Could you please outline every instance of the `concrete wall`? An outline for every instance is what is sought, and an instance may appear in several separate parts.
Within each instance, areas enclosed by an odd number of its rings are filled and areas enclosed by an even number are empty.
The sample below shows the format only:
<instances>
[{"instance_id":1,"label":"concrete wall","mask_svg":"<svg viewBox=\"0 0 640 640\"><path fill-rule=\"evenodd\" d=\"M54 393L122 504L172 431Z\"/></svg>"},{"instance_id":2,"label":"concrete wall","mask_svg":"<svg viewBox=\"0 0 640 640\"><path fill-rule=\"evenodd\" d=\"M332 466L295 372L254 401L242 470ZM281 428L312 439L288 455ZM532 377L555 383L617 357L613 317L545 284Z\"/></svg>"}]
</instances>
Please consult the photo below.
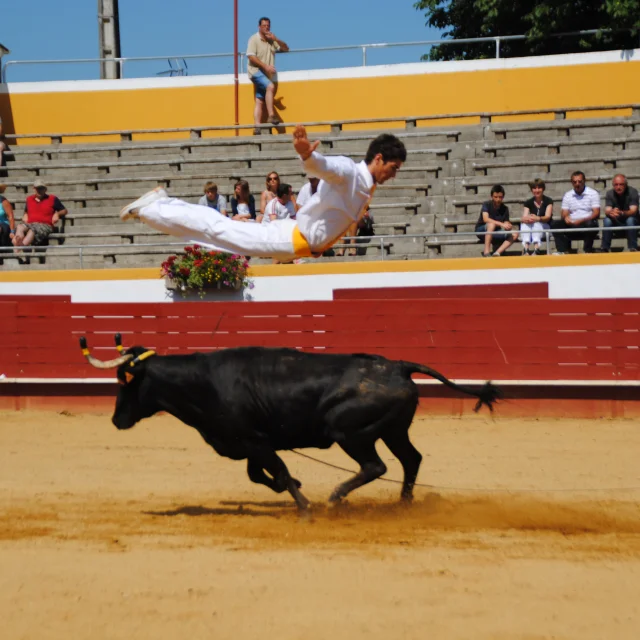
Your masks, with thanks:
<instances>
[{"instance_id":1,"label":"concrete wall","mask_svg":"<svg viewBox=\"0 0 640 640\"><path fill-rule=\"evenodd\" d=\"M245 291L245 297L258 301L331 300L335 288L375 288L383 287L548 282L550 298L640 298L640 258L638 252L617 254L525 257L491 259L454 259L323 264L279 265L256 266L250 271L255 287ZM0 294L71 295L73 302L172 302L157 269L8 272L0 272ZM214 293L209 299L231 300L228 293Z\"/></svg>"},{"instance_id":2,"label":"concrete wall","mask_svg":"<svg viewBox=\"0 0 640 640\"><path fill-rule=\"evenodd\" d=\"M285 122L462 113L480 111L498 111L627 104L640 101L640 71L639 50L510 59L421 63L282 73L280 79L281 116ZM233 79L232 75L163 78L0 84L0 114L6 132L25 133L86 132L138 128L142 129L234 124ZM240 123L252 123L253 87L244 75L240 84Z\"/></svg>"}]
</instances>

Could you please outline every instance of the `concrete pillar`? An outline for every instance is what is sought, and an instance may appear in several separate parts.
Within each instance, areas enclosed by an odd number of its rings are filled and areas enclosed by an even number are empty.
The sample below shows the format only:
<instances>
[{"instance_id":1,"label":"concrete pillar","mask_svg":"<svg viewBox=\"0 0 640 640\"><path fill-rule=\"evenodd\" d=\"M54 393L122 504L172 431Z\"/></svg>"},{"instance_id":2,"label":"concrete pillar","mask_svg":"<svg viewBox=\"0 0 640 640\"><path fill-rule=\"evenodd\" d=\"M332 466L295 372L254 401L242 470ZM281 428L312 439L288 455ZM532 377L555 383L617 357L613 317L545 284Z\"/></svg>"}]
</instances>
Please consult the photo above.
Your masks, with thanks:
<instances>
[{"instance_id":1,"label":"concrete pillar","mask_svg":"<svg viewBox=\"0 0 640 640\"><path fill-rule=\"evenodd\" d=\"M119 15L118 8L118 0L98 0L99 58L120 58L120 48ZM114 60L113 62L109 61L100 62L100 79L119 79L121 76L121 70L118 62Z\"/></svg>"}]
</instances>

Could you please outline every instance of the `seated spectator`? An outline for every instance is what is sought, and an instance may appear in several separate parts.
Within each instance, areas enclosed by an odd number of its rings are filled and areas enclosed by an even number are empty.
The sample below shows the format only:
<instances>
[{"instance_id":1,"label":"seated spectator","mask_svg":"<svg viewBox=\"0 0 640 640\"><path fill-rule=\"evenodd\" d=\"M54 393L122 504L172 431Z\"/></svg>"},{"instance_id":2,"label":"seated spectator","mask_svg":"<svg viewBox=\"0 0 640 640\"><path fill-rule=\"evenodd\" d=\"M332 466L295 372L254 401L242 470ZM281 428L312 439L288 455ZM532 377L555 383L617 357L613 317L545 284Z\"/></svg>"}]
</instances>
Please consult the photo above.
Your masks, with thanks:
<instances>
[{"instance_id":1,"label":"seated spectator","mask_svg":"<svg viewBox=\"0 0 640 640\"><path fill-rule=\"evenodd\" d=\"M484 235L478 235L479 239L484 242L483 257L500 256L518 239L518 233L512 230L512 225L509 219L509 208L503 203L505 194L504 189L501 185L494 185L491 190L491 200L485 201L482 205L480 214L474 230L480 234L488 232ZM494 245L499 244L498 248L493 251Z\"/></svg>"},{"instance_id":2,"label":"seated spectator","mask_svg":"<svg viewBox=\"0 0 640 640\"><path fill-rule=\"evenodd\" d=\"M35 193L26 198L25 211L22 220L17 226L12 242L15 247L25 247L31 245L38 246L47 244L49 235L54 231L54 226L68 211L56 196L52 194L47 194L47 187L41 179L37 179L33 184Z\"/></svg>"},{"instance_id":3,"label":"seated spectator","mask_svg":"<svg viewBox=\"0 0 640 640\"><path fill-rule=\"evenodd\" d=\"M542 231L550 228L550 222L553 210L553 200L544 195L545 185L544 181L540 179L536 179L529 184L533 197L524 202L524 208L520 230L522 235L523 255L539 255L542 235ZM530 249L533 243L534 248Z\"/></svg>"},{"instance_id":4,"label":"seated spectator","mask_svg":"<svg viewBox=\"0 0 640 640\"><path fill-rule=\"evenodd\" d=\"M206 206L217 210L223 215L227 215L227 203L225 197L218 193L218 186L213 182L209 181L204 186L204 194L197 203L202 206Z\"/></svg>"},{"instance_id":5,"label":"seated spectator","mask_svg":"<svg viewBox=\"0 0 640 640\"><path fill-rule=\"evenodd\" d=\"M235 184L234 191L234 196L230 198L232 214L231 217L233 220L246 221L255 221L256 217L255 202L254 196L250 193L249 184L246 180L240 180Z\"/></svg>"},{"instance_id":6,"label":"seated spectator","mask_svg":"<svg viewBox=\"0 0 640 640\"><path fill-rule=\"evenodd\" d=\"M575 239L584 239L584 253L593 253L593 243L598 234L598 218L600 214L600 198L598 192L590 187L586 186L585 174L579 170L570 175L573 189L565 193L562 202L562 218L552 224L552 228L561 230L570 229L585 229L579 233L554 233L556 248L555 255L563 255L569 252L571 247L571 241Z\"/></svg>"},{"instance_id":7,"label":"seated spectator","mask_svg":"<svg viewBox=\"0 0 640 640\"><path fill-rule=\"evenodd\" d=\"M266 224L278 219L283 219L290 218L295 219L296 215L295 207L292 199L292 189L291 185L284 183L280 183L277 192L276 197L272 199L267 203L264 215L258 213L257 221Z\"/></svg>"},{"instance_id":8,"label":"seated spectator","mask_svg":"<svg viewBox=\"0 0 640 640\"><path fill-rule=\"evenodd\" d=\"M628 185L626 177L622 174L617 174L613 179L613 189L606 192L605 202L606 206L601 251L606 253L610 251L611 243L614 232L613 227L622 227L639 226L640 218L638 214L639 204L639 195L636 189ZM627 237L627 246L629 251L636 252L638 241L638 230L632 229L625 229Z\"/></svg>"},{"instance_id":9,"label":"seated spectator","mask_svg":"<svg viewBox=\"0 0 640 640\"><path fill-rule=\"evenodd\" d=\"M266 178L266 188L261 194L259 213L264 215L266 206L272 199L276 197L278 187L280 184L280 178L277 172L273 171L268 174Z\"/></svg>"},{"instance_id":10,"label":"seated spectator","mask_svg":"<svg viewBox=\"0 0 640 640\"><path fill-rule=\"evenodd\" d=\"M6 160L5 153L8 148L5 141L4 133L2 123L2 119L0 118L0 174L3 178L7 176L7 172L5 168L6 164Z\"/></svg>"},{"instance_id":11,"label":"seated spectator","mask_svg":"<svg viewBox=\"0 0 640 640\"><path fill-rule=\"evenodd\" d=\"M308 182L303 185L298 194L296 202L296 209L298 210L310 199L312 195L316 193L320 180L319 178L311 176L308 177Z\"/></svg>"},{"instance_id":12,"label":"seated spectator","mask_svg":"<svg viewBox=\"0 0 640 640\"><path fill-rule=\"evenodd\" d=\"M0 246L4 247L8 247L12 246L11 237L15 230L15 224L13 208L11 204L3 194L6 190L6 185L2 184L0 187ZM4 254L0 253L0 259Z\"/></svg>"}]
</instances>

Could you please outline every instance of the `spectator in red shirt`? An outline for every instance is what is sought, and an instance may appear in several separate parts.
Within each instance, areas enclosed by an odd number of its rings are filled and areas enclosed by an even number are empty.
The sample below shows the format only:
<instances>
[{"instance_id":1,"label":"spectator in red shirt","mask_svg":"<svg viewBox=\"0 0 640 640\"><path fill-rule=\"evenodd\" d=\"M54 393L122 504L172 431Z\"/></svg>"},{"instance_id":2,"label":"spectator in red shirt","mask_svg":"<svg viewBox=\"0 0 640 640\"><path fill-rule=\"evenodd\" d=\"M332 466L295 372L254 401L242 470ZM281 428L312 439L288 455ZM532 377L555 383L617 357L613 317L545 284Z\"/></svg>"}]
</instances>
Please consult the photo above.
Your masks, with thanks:
<instances>
[{"instance_id":1,"label":"spectator in red shirt","mask_svg":"<svg viewBox=\"0 0 640 640\"><path fill-rule=\"evenodd\" d=\"M27 197L22 222L18 224L12 242L15 247L25 247L31 245L36 246L46 244L49 236L54 230L54 226L68 211L56 196L52 194L47 194L47 188L42 180L38 179L34 183L34 194Z\"/></svg>"}]
</instances>

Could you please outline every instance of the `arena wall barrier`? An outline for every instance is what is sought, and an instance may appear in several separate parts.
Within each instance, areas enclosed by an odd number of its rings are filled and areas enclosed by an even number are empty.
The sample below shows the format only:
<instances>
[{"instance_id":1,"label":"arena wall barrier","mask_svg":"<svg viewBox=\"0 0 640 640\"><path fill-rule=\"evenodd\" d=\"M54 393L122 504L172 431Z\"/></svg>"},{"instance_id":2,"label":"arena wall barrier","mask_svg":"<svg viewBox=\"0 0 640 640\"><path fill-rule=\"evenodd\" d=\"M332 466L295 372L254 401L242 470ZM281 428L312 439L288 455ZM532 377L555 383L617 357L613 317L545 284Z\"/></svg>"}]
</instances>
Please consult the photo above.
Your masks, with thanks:
<instances>
[{"instance_id":1,"label":"arena wall barrier","mask_svg":"<svg viewBox=\"0 0 640 640\"><path fill-rule=\"evenodd\" d=\"M404 127L407 114L418 116L500 111L541 110L539 115L505 117L501 121L554 119L545 109L572 107L603 107L603 95L593 87L606 87L606 103L610 108L598 111L568 113L566 118L597 117L631 114L631 108L621 113L612 107L640 102L638 50L632 50L488 60L433 62L285 72L279 74L278 109L283 120L288 123L373 118L398 118L397 126ZM0 85L0 112L5 133L79 133L142 129L160 129L202 126L226 126L234 124L233 75L53 82L25 82ZM253 88L244 73L239 86L240 124L249 125L253 122ZM188 137L188 130L177 136L176 132L139 134L137 140ZM64 142L118 141L120 135L78 138L65 137ZM359 130L394 127L394 122L352 124L348 129ZM206 132L203 137L235 136L235 130ZM18 144L43 144L49 140L34 138L22 140ZM449 125L447 118L434 121L419 121L419 127L426 124ZM455 119L456 124L477 123L480 119L472 117L467 120ZM546 87L544 92L532 92L531 87Z\"/></svg>"},{"instance_id":2,"label":"arena wall barrier","mask_svg":"<svg viewBox=\"0 0 640 640\"><path fill-rule=\"evenodd\" d=\"M471 285L454 285L403 287L381 287L374 289L361 289L353 288L333 289L333 300L398 299L425 299L458 298L549 298L548 283L542 282L540 283L501 284Z\"/></svg>"},{"instance_id":3,"label":"arena wall barrier","mask_svg":"<svg viewBox=\"0 0 640 640\"><path fill-rule=\"evenodd\" d=\"M143 345L163 354L213 350L238 346L292 347L319 353L365 352L428 364L454 380L476 385L489 378L508 389L508 400L501 405L501 414L620 416L640 415L640 300L556 300L541 298L452 298L399 300L340 300L327 302L189 303L91 304L49 301L0 300L0 314L4 329L0 339L3 352L0 391L0 406L7 408L86 405L92 408L112 408L116 390L113 371L94 370L84 361L77 339L84 334L98 359L115 357L114 333L122 333L124 346ZM438 382L416 377L429 410L456 414L469 411L474 402L454 396Z\"/></svg>"}]
</instances>

